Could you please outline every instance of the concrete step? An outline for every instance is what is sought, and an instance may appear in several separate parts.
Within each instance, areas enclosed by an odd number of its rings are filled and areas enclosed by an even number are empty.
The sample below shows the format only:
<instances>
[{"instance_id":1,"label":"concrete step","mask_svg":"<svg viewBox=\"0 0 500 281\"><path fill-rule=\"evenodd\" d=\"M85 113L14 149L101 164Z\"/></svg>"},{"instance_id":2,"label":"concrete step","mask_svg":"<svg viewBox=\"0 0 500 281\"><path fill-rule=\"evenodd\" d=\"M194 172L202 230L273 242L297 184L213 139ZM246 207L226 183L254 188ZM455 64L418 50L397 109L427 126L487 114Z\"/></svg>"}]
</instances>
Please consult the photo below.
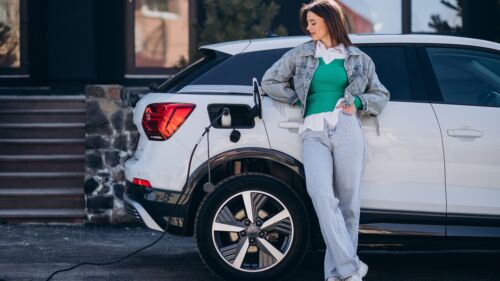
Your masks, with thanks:
<instances>
[{"instance_id":1,"label":"concrete step","mask_svg":"<svg viewBox=\"0 0 500 281\"><path fill-rule=\"evenodd\" d=\"M83 155L0 155L0 171L5 172L59 172L57 171L66 172L83 172L85 169L85 156Z\"/></svg>"},{"instance_id":2,"label":"concrete step","mask_svg":"<svg viewBox=\"0 0 500 281\"><path fill-rule=\"evenodd\" d=\"M0 96L0 110L5 109L73 109L86 109L85 99L85 95L59 96L50 96L46 95L30 96Z\"/></svg>"},{"instance_id":3,"label":"concrete step","mask_svg":"<svg viewBox=\"0 0 500 281\"><path fill-rule=\"evenodd\" d=\"M34 197L38 198L49 197L74 196L72 197L80 196L84 196L84 192L83 187L69 187L51 188L31 187L27 188L11 187L7 187L3 188L0 188L0 198L19 198Z\"/></svg>"},{"instance_id":4,"label":"concrete step","mask_svg":"<svg viewBox=\"0 0 500 281\"><path fill-rule=\"evenodd\" d=\"M43 188L51 188L69 186L83 186L84 180L84 172L0 172L0 188L9 187L28 188L33 186L37 186Z\"/></svg>"},{"instance_id":5,"label":"concrete step","mask_svg":"<svg viewBox=\"0 0 500 281\"><path fill-rule=\"evenodd\" d=\"M40 155L65 154L77 154L84 155L85 151L85 139L81 137L69 139L68 138L60 139L55 138L51 139L40 138L36 139L0 139L0 155L25 155L36 154Z\"/></svg>"},{"instance_id":6,"label":"concrete step","mask_svg":"<svg viewBox=\"0 0 500 281\"><path fill-rule=\"evenodd\" d=\"M16 139L23 138L85 138L85 123L81 122L77 123L0 123L0 135L3 139L16 138Z\"/></svg>"},{"instance_id":7,"label":"concrete step","mask_svg":"<svg viewBox=\"0 0 500 281\"><path fill-rule=\"evenodd\" d=\"M75 223L79 224L83 222L85 214L84 209L75 209L72 208L68 209L5 209L7 210L0 209L0 221L19 222L33 222L70 223Z\"/></svg>"},{"instance_id":8,"label":"concrete step","mask_svg":"<svg viewBox=\"0 0 500 281\"><path fill-rule=\"evenodd\" d=\"M0 111L0 123L84 123L86 119L86 109L5 109Z\"/></svg>"},{"instance_id":9,"label":"concrete step","mask_svg":"<svg viewBox=\"0 0 500 281\"><path fill-rule=\"evenodd\" d=\"M71 196L65 195L60 196L54 195L47 195L42 197L38 196L34 197L29 196L17 197L12 197L10 196L6 197L0 196L0 202L1 210L26 209L85 209L85 199L83 195L76 195Z\"/></svg>"},{"instance_id":10,"label":"concrete step","mask_svg":"<svg viewBox=\"0 0 500 281\"><path fill-rule=\"evenodd\" d=\"M0 96L0 221L21 222L43 222L82 223L85 215L85 197L83 187L85 166L85 138L86 104L84 95L56 95L44 94L51 89L45 89L37 94Z\"/></svg>"}]
</instances>

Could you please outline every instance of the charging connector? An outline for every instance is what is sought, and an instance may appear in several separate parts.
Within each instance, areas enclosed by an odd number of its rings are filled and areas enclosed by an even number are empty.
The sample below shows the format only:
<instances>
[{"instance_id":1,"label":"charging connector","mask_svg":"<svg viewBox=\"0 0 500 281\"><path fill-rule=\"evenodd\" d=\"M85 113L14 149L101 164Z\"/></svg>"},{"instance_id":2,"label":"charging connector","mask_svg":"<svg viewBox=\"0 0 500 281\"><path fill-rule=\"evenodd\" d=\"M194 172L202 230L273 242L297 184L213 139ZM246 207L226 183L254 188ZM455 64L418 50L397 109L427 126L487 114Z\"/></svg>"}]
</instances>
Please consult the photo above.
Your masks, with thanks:
<instances>
[{"instance_id":1,"label":"charging connector","mask_svg":"<svg viewBox=\"0 0 500 281\"><path fill-rule=\"evenodd\" d=\"M232 122L229 108L225 107L223 109L221 121L221 125L224 127L230 127Z\"/></svg>"}]
</instances>

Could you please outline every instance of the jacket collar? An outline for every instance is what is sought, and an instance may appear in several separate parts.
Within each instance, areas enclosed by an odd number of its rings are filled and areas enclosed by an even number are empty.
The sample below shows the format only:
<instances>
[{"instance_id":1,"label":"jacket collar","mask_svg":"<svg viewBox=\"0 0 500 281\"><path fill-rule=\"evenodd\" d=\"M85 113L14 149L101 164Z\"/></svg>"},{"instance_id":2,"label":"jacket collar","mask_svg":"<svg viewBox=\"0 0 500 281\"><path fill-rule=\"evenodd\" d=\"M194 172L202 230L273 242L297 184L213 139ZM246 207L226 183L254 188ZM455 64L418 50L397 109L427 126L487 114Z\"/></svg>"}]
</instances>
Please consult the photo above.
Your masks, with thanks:
<instances>
[{"instance_id":1,"label":"jacket collar","mask_svg":"<svg viewBox=\"0 0 500 281\"><path fill-rule=\"evenodd\" d=\"M309 42L304 43L301 51L299 55L304 56L315 56L316 48L316 42L312 40L308 41ZM346 48L347 54L347 56L355 55L359 55L361 54L361 50L357 47L356 47L352 45Z\"/></svg>"}]
</instances>

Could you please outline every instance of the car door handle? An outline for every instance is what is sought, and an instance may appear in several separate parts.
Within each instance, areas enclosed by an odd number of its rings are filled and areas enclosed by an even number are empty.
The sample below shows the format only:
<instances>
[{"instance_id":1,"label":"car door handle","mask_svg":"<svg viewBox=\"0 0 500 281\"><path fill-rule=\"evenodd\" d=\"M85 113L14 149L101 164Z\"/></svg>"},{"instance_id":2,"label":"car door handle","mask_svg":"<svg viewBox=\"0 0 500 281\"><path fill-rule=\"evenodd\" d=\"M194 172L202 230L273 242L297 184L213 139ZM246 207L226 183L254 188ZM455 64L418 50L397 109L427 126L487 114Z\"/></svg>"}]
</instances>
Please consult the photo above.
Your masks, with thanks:
<instances>
[{"instance_id":1,"label":"car door handle","mask_svg":"<svg viewBox=\"0 0 500 281\"><path fill-rule=\"evenodd\" d=\"M453 137L466 137L477 138L482 136L483 134L483 132L479 130L471 129L448 129L447 132L448 136Z\"/></svg>"},{"instance_id":2,"label":"car door handle","mask_svg":"<svg viewBox=\"0 0 500 281\"><path fill-rule=\"evenodd\" d=\"M280 121L278 124L280 128L289 129L298 129L302 123L301 122L285 121Z\"/></svg>"}]
</instances>

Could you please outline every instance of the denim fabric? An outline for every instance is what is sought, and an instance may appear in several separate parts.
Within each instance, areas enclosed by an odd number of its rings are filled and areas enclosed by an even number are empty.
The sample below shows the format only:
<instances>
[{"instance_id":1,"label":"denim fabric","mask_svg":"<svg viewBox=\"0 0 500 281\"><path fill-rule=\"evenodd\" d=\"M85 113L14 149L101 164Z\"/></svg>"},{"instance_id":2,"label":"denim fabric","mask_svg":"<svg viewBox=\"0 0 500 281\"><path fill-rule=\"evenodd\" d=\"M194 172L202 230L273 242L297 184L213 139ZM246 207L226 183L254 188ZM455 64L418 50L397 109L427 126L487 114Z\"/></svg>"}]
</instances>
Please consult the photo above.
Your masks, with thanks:
<instances>
[{"instance_id":1,"label":"denim fabric","mask_svg":"<svg viewBox=\"0 0 500 281\"><path fill-rule=\"evenodd\" d=\"M316 45L315 41L309 41L294 48L286 53L267 70L263 76L262 81L262 89L269 96L274 99L294 105L300 100L302 116L304 114L306 106L307 95L309 91L311 81L315 71L319 65L318 58L315 57ZM344 97L348 102L353 102L355 96L359 97L363 105L363 109L357 112L361 117L379 115L382 111L390 97L390 93L379 80L375 70L375 66L370 57L355 46L349 46L347 49L347 55L344 64L348 77L349 83L344 92Z\"/></svg>"},{"instance_id":2,"label":"denim fabric","mask_svg":"<svg viewBox=\"0 0 500 281\"><path fill-rule=\"evenodd\" d=\"M325 279L334 276L345 278L358 270L360 263L357 253L359 221L360 215L360 184L364 171L366 160L366 144L360 122L355 114L351 115L341 112L337 126L333 127L325 121L325 129L319 132L307 130L300 135L303 141L304 163L308 193L312 200L320 225L321 231L327 247L325 256L324 267Z\"/></svg>"}]
</instances>

